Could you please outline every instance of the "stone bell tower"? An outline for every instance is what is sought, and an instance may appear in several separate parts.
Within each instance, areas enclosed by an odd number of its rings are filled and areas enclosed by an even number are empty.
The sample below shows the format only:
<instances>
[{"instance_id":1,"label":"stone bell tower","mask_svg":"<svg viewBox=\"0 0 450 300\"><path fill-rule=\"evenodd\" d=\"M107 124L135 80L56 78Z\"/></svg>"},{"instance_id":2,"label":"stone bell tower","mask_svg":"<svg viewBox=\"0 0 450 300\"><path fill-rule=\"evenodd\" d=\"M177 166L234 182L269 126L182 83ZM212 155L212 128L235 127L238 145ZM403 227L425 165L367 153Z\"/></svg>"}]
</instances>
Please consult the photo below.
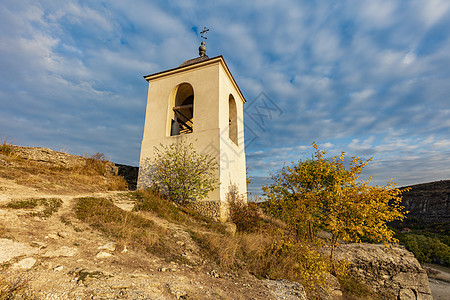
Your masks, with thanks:
<instances>
[{"instance_id":1,"label":"stone bell tower","mask_svg":"<svg viewBox=\"0 0 450 300\"><path fill-rule=\"evenodd\" d=\"M148 173L148 162L154 160L155 155L154 148L163 145L169 145L182 140L192 144L198 153L206 153L216 158L219 166L216 175L220 183L220 187L209 193L206 199L193 204L195 208L208 215L222 220L225 215L227 194L236 186L239 194L246 195L246 169L244 141L243 106L246 101L222 56L210 58L206 55L206 49L204 39L199 49L199 57L186 61L178 67L143 77L149 82L144 132L141 148L138 184L138 188L144 188L150 185Z\"/></svg>"}]
</instances>

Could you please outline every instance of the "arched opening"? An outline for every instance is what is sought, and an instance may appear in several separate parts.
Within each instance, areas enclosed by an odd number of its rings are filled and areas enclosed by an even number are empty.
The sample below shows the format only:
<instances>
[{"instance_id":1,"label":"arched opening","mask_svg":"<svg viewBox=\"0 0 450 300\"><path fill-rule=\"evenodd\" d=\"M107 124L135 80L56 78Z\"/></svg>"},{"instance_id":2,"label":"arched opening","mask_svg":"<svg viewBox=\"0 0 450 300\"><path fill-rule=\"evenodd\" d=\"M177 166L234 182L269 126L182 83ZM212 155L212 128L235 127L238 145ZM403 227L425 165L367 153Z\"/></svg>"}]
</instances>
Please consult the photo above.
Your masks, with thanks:
<instances>
[{"instance_id":1,"label":"arched opening","mask_svg":"<svg viewBox=\"0 0 450 300\"><path fill-rule=\"evenodd\" d=\"M174 105L172 109L171 130L171 136L181 135L191 133L193 132L193 118L194 98L194 94L193 89L191 85L187 83L182 83L177 87L177 91L175 97Z\"/></svg>"},{"instance_id":2,"label":"arched opening","mask_svg":"<svg viewBox=\"0 0 450 300\"><path fill-rule=\"evenodd\" d=\"M229 137L237 146L238 144L238 137L237 118L237 112L236 103L233 96L230 93L229 100Z\"/></svg>"}]
</instances>

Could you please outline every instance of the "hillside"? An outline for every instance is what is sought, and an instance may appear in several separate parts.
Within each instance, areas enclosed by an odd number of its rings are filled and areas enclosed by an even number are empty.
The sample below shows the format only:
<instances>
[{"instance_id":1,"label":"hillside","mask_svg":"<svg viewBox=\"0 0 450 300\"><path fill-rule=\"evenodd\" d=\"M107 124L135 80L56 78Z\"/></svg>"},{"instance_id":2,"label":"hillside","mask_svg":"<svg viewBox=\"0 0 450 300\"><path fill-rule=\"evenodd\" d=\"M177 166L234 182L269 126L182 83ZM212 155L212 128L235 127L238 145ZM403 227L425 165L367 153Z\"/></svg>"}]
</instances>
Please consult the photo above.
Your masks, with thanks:
<instances>
[{"instance_id":1,"label":"hillside","mask_svg":"<svg viewBox=\"0 0 450 300\"><path fill-rule=\"evenodd\" d=\"M406 188L410 188L410 190L403 193L403 199L402 203L406 210L409 211L407 218L408 223L436 224L439 223L450 230L449 223L450 225L450 180L442 180L439 181L414 185L405 187Z\"/></svg>"},{"instance_id":2,"label":"hillside","mask_svg":"<svg viewBox=\"0 0 450 300\"><path fill-rule=\"evenodd\" d=\"M207 299L297 299L305 294L301 285L284 281L260 280L247 273L232 274L219 272L216 266L203 259L201 250L188 232L193 229L181 224L173 223L152 213L131 213L136 197L125 189L122 180L115 175L114 165L107 162L99 162L105 167L96 175L84 168L91 160L42 148L25 148L12 146L7 155L6 151L0 152L0 264L2 269L0 273L0 292L8 285L21 293L28 293L27 297L41 299ZM149 246L157 243L156 239L164 239L165 248L148 252L130 236L122 236L100 229L87 220L83 222L75 213L81 199L94 199L98 202L111 201L117 209L131 220L135 216L142 218L141 222L149 222L153 228L146 239ZM192 218L192 224L197 224L197 230L208 231L208 227L202 227L201 222ZM132 230L124 223L122 228ZM151 236L156 231L159 235Z\"/></svg>"},{"instance_id":3,"label":"hillside","mask_svg":"<svg viewBox=\"0 0 450 300\"><path fill-rule=\"evenodd\" d=\"M342 251L344 260L352 252L350 272L358 275L358 281L349 281L342 288L336 278L328 274L324 286L314 291L305 289L301 284L278 279L284 273L272 271L270 279L257 278L257 262L273 263L261 254L261 247L272 242L259 234L236 234L236 225L229 223L218 223L204 218L189 209L177 206L148 192L130 192L123 178L118 175L117 167L100 154L89 157L80 157L43 148L18 147L3 144L0 150L0 299L7 299L8 294L26 295L26 299L305 299L389 299L389 295L397 295L398 299L431 299L426 274L412 255L401 247L393 246L394 252L381 245L349 245Z\"/></svg>"}]
</instances>

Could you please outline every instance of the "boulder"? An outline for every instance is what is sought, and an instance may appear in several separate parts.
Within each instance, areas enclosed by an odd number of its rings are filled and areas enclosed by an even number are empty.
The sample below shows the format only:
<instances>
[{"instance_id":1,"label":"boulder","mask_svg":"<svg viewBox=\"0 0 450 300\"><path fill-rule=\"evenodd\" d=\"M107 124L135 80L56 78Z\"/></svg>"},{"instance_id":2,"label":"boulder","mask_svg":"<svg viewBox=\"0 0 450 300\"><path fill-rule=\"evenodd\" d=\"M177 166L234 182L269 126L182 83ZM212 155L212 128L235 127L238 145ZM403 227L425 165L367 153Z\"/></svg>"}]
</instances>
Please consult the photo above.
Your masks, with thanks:
<instances>
[{"instance_id":1,"label":"boulder","mask_svg":"<svg viewBox=\"0 0 450 300\"><path fill-rule=\"evenodd\" d=\"M368 285L377 293L381 295L386 299L392 298L402 300L410 299L419 300L432 299L427 275L425 271L411 252L407 251L404 247L397 245L388 245L357 243L340 245L336 251L336 259L341 260L345 260L349 262L349 271L352 276Z\"/></svg>"}]
</instances>

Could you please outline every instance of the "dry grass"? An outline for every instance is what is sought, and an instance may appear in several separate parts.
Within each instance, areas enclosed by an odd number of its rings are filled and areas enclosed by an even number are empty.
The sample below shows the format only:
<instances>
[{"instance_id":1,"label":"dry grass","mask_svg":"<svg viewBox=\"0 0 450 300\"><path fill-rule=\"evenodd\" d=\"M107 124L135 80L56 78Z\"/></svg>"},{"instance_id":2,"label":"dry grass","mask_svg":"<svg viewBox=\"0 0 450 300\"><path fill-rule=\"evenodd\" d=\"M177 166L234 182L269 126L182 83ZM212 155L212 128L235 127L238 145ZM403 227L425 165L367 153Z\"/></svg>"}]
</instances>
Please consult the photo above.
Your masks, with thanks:
<instances>
[{"instance_id":1,"label":"dry grass","mask_svg":"<svg viewBox=\"0 0 450 300\"><path fill-rule=\"evenodd\" d=\"M109 236L120 239L131 240L137 240L144 236L147 230L156 231L160 229L155 223L142 217L123 210L116 206L114 204L110 199L86 197L78 199L76 210L76 214L77 218L88 223L92 226L104 232Z\"/></svg>"},{"instance_id":2,"label":"dry grass","mask_svg":"<svg viewBox=\"0 0 450 300\"><path fill-rule=\"evenodd\" d=\"M151 211L160 217L179 224L183 224L187 226L192 238L198 245L202 252L202 256L225 272L247 271L261 278L284 279L301 282L311 291L321 283L323 273L329 271L332 266L326 257L322 257L315 246L307 242L299 240L287 231L282 223L265 215L258 205L254 203L245 203L237 199L230 201L231 216L232 220L237 226L237 233L234 235L226 234L222 224L199 216L182 205L177 205L163 198L152 190L134 192L137 200L135 210Z\"/></svg>"},{"instance_id":3,"label":"dry grass","mask_svg":"<svg viewBox=\"0 0 450 300\"><path fill-rule=\"evenodd\" d=\"M264 215L257 205L242 205L234 207L233 220L238 225L238 232L234 235L227 233L223 230L223 224L200 217L194 212L183 206L174 204L152 191L140 191L129 194L136 199L135 211L148 211L173 223L184 225L194 241L199 247L201 256L214 266L223 272L249 272L260 278L285 279L302 283L309 292L310 297L314 298L318 287L322 286L324 279L324 274L333 271L333 264L317 250L317 246L298 238L290 233L278 222ZM105 199L83 198L78 200L76 211L77 217L119 241L119 244L126 244L137 249L144 249L169 261L187 262L182 259L182 249L171 237L170 230L164 230L137 212L130 212L124 211L114 205L112 201Z\"/></svg>"},{"instance_id":4,"label":"dry grass","mask_svg":"<svg viewBox=\"0 0 450 300\"><path fill-rule=\"evenodd\" d=\"M372 291L368 285L350 276L342 276L338 278L339 282L342 291L346 297L346 299L351 299L349 300L356 299L382 299L382 295L378 295Z\"/></svg>"},{"instance_id":5,"label":"dry grass","mask_svg":"<svg viewBox=\"0 0 450 300\"><path fill-rule=\"evenodd\" d=\"M0 146L0 154L6 155L7 156L11 156L13 152L13 149L10 143L7 142L5 138L3 138L3 142Z\"/></svg>"},{"instance_id":6,"label":"dry grass","mask_svg":"<svg viewBox=\"0 0 450 300\"><path fill-rule=\"evenodd\" d=\"M13 274L5 269L0 269L0 300L25 299L38 299L38 298L29 287L30 278L22 274L18 275L17 274Z\"/></svg>"},{"instance_id":7,"label":"dry grass","mask_svg":"<svg viewBox=\"0 0 450 300\"><path fill-rule=\"evenodd\" d=\"M172 222L185 224L189 221L187 215L183 213L178 205L173 202L166 199L158 194L158 193L151 190L139 190L133 193L136 198L136 203L133 211L149 211L154 212L157 216L165 219Z\"/></svg>"},{"instance_id":8,"label":"dry grass","mask_svg":"<svg viewBox=\"0 0 450 300\"><path fill-rule=\"evenodd\" d=\"M117 240L119 245L130 247L137 250L142 249L159 256L169 261L183 261L182 256L182 250L170 236L167 230L155 224L154 222L135 213L123 210L118 207L109 199L97 198L79 198L76 207L76 214L77 218L89 224L93 227L101 231L108 236Z\"/></svg>"},{"instance_id":9,"label":"dry grass","mask_svg":"<svg viewBox=\"0 0 450 300\"><path fill-rule=\"evenodd\" d=\"M184 225L187 225L191 228L196 228L199 230L211 230L215 232L224 233L226 232L225 227L222 223L214 221L206 217L189 207L189 202L183 205L177 204L169 200L162 196L157 192L148 189L146 190L139 190L133 193L136 200L134 211L147 211L155 213L159 217L163 218L171 222Z\"/></svg>"},{"instance_id":10,"label":"dry grass","mask_svg":"<svg viewBox=\"0 0 450 300\"><path fill-rule=\"evenodd\" d=\"M7 231L6 226L2 223L0 223L0 238L3 238L7 236Z\"/></svg>"},{"instance_id":11,"label":"dry grass","mask_svg":"<svg viewBox=\"0 0 450 300\"><path fill-rule=\"evenodd\" d=\"M123 177L111 174L107 171L107 167L111 164L106 158L104 154L98 153L84 159L84 163L75 166L65 167L49 164L44 162L29 160L15 154L17 146L11 145L4 141L0 148L0 154L4 155L3 159L8 165L4 165L0 166L0 177L14 180L19 184L46 190L63 191L94 192L112 190L127 190L127 183Z\"/></svg>"}]
</instances>

